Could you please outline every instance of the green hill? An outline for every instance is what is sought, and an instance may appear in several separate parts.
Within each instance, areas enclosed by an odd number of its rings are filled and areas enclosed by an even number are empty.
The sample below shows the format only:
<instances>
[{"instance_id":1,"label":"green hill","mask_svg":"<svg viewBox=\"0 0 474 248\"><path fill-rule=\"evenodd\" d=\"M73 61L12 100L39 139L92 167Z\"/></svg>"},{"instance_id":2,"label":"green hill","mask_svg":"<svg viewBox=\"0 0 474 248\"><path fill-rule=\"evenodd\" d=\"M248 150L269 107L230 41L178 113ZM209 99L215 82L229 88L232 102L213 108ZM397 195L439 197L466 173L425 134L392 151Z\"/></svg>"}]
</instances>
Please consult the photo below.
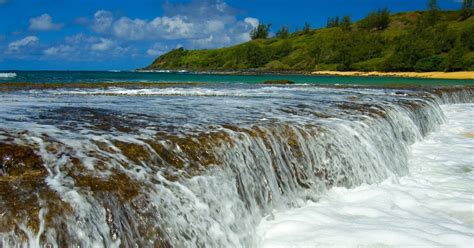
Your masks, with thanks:
<instances>
[{"instance_id":1,"label":"green hill","mask_svg":"<svg viewBox=\"0 0 474 248\"><path fill-rule=\"evenodd\" d=\"M380 71L447 71L474 70L474 16L462 18L461 11L413 12L390 15L386 12L385 21L378 21L377 17L383 19L383 11L373 13L364 19L354 23L347 22L334 23L334 18L327 24L334 27L302 31L280 36L285 38L258 39L230 47L211 50L186 50L182 48L173 50L157 58L147 69L156 70L160 69L187 70L220 70L293 71L337 70Z\"/></svg>"}]
</instances>

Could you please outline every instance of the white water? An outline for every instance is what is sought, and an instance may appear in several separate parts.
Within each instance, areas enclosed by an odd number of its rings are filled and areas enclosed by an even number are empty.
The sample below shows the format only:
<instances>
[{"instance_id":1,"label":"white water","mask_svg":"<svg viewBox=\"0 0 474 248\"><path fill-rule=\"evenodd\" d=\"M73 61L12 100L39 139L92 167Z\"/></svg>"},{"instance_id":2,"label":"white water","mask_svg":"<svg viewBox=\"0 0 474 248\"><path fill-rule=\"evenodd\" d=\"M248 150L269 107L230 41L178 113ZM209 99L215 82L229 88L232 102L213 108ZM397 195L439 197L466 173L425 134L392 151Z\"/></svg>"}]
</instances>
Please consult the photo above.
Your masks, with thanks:
<instances>
[{"instance_id":1,"label":"white water","mask_svg":"<svg viewBox=\"0 0 474 248\"><path fill-rule=\"evenodd\" d=\"M0 73L0 79L3 79L14 78L18 75L15 73Z\"/></svg>"},{"instance_id":2,"label":"white water","mask_svg":"<svg viewBox=\"0 0 474 248\"><path fill-rule=\"evenodd\" d=\"M439 130L412 146L412 151L409 161L409 175L399 178L391 178L379 184L361 186L353 189L333 188L317 202L308 202L304 207L280 212L275 212L261 221L257 231L260 238L260 247L432 247L474 247L474 137L474 104L443 105L447 121Z\"/></svg>"},{"instance_id":3,"label":"white water","mask_svg":"<svg viewBox=\"0 0 474 248\"><path fill-rule=\"evenodd\" d=\"M48 187L59 195L73 210L72 214L58 213L53 217L60 222L47 223L43 214L37 217L44 225L37 231L23 228L26 238L16 232L0 233L0 247L31 246L62 247L72 243L82 247L146 247L154 245L160 247L159 238L166 239L172 247L258 247L257 227L261 219L274 209L281 211L303 206L308 198L316 201L333 186L357 187L362 184L379 183L389 177L400 177L408 174L408 154L412 144L440 126L445 118L437 101L420 92L414 95L382 90L357 90L292 87L246 87L225 89L230 97L203 97L199 94L213 96L218 92L226 93L219 88L175 89L176 97L168 97L166 89L156 89L157 96L137 98L135 94L123 96L93 95L57 96L56 92L24 91L0 95L0 142L13 136L16 143L35 147L49 173L45 180ZM118 171L140 186L141 192L131 201L118 199L115 191L108 189L99 192L81 184L79 179L69 176L69 168L76 168L71 159L78 159L85 169L80 171L88 176L108 179ZM171 125L178 126L184 134L190 136L197 130L205 130L201 137L216 145L202 148L216 157L215 164L200 163L193 154L181 149L187 144L155 135L160 126ZM142 148L147 155L138 161L132 159L115 144L117 140ZM168 154L147 145L151 141L162 144L165 150L183 162L181 169L162 156ZM114 130L120 124L138 128L136 132ZM331 114L324 118L313 115L313 111ZM226 135L212 138L210 131ZM48 212L47 203L38 207ZM240 128L224 125L218 123L229 123ZM208 123L217 126L210 130ZM100 126L105 121L111 125ZM152 230L144 235L142 230ZM117 124L109 120L121 120Z\"/></svg>"}]
</instances>

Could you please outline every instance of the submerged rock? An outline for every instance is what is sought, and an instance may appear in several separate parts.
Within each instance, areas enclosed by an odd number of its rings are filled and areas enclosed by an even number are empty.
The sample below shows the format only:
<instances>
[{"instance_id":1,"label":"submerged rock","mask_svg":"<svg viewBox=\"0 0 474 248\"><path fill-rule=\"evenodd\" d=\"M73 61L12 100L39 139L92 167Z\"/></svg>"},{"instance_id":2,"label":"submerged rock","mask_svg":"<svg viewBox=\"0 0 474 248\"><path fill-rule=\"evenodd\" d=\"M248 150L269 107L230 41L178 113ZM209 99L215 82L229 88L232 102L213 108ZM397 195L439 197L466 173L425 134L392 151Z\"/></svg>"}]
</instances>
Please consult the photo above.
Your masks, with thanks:
<instances>
[{"instance_id":1,"label":"submerged rock","mask_svg":"<svg viewBox=\"0 0 474 248\"><path fill-rule=\"evenodd\" d=\"M57 217L71 214L72 210L70 206L61 200L59 195L54 191L50 189L45 180L48 174L48 172L41 157L35 151L34 147L20 145L14 144L0 143L0 209L2 209L0 215L0 233L6 233L11 232L12 235L23 241L27 241L29 233L25 228L36 234L43 226L59 226L64 225L64 220Z\"/></svg>"},{"instance_id":2,"label":"submerged rock","mask_svg":"<svg viewBox=\"0 0 474 248\"><path fill-rule=\"evenodd\" d=\"M268 80L263 83L263 84L272 85L290 85L295 84L295 82L290 80Z\"/></svg>"},{"instance_id":3,"label":"submerged rock","mask_svg":"<svg viewBox=\"0 0 474 248\"><path fill-rule=\"evenodd\" d=\"M44 170L41 159L38 155L35 154L32 148L11 144L6 144L0 143L0 175L4 175L6 174L19 176L19 175L27 173L38 172L38 174L43 174Z\"/></svg>"}]
</instances>

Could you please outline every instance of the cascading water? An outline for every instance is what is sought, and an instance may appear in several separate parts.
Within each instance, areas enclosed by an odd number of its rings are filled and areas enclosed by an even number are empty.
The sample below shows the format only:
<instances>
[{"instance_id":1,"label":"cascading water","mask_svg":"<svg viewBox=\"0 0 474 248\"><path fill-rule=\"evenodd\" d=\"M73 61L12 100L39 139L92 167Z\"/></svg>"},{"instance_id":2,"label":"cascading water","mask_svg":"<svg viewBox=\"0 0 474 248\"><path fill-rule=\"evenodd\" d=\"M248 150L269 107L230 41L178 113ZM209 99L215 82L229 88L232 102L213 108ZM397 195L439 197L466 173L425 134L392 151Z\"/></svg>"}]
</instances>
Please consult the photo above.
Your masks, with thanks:
<instances>
[{"instance_id":1,"label":"cascading water","mask_svg":"<svg viewBox=\"0 0 474 248\"><path fill-rule=\"evenodd\" d=\"M207 87L155 88L133 89L126 88L90 89L22 89L0 94L0 131L0 217L0 246L61 247L66 245L120 247L257 247L256 227L260 220L274 209L285 209L299 206L309 199L316 201L321 194L333 186L353 187L361 184L379 182L390 176L401 176L408 173L407 161L410 145L438 127L445 119L439 104L457 101L472 101L472 90L426 92L407 90L361 89L337 89L302 86L283 87L214 85Z\"/></svg>"}]
</instances>

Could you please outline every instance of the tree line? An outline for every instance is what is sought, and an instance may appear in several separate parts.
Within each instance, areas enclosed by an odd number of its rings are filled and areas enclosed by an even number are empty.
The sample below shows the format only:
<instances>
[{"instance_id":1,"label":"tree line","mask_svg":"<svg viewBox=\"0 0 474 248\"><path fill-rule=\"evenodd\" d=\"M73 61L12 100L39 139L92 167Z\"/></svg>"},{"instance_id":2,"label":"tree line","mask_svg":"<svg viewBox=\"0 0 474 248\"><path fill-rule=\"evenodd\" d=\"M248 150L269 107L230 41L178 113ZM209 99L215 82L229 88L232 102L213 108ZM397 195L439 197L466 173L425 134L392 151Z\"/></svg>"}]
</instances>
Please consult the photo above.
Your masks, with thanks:
<instances>
[{"instance_id":1,"label":"tree line","mask_svg":"<svg viewBox=\"0 0 474 248\"><path fill-rule=\"evenodd\" d=\"M328 18L326 29L314 30L308 22L300 29L290 32L288 25L276 30L274 38L270 39L272 25L268 24L259 24L250 34L252 41L226 48L206 50L194 50L176 49L157 58L150 68L171 69L188 69L197 70L212 69L235 70L259 69L275 71L348 70L375 71L445 71L474 70L474 19L470 18L473 14L472 0L464 0L460 11L441 11L436 0L429 0L427 10L391 15L390 10L386 8L372 11L364 19L354 23L349 16L335 17Z\"/></svg>"},{"instance_id":2,"label":"tree line","mask_svg":"<svg viewBox=\"0 0 474 248\"><path fill-rule=\"evenodd\" d=\"M335 29L332 35L326 38L326 44L321 41L315 41L307 51L307 60L311 60L321 64L337 64L337 70L354 70L352 69L395 71L453 71L462 70L472 66L472 61L464 61L463 57L466 52L473 51L474 41L474 26L462 31L458 35L449 30L447 24L440 21L440 9L436 0L428 0L428 10L420 14L417 18L413 28L409 28L405 34L397 36L394 40L389 40L380 33L390 27L391 19L390 10L386 8L372 11L364 18L355 24L349 16L328 18L326 28ZM289 33L289 29L286 25L277 30L275 37L279 39L287 39L292 36L306 34L312 32L310 24L305 22L304 28L293 33ZM267 39L270 34L270 24L259 24L251 33L251 39ZM473 15L473 7L472 0L464 0L459 15L459 21L464 21ZM363 61L370 60L384 56L384 61L357 68L353 65ZM261 61L254 65L265 63ZM391 49L387 49L388 45ZM262 60L262 56L258 58Z\"/></svg>"},{"instance_id":3,"label":"tree line","mask_svg":"<svg viewBox=\"0 0 474 248\"><path fill-rule=\"evenodd\" d=\"M366 17L359 22L358 28L363 30L374 31L379 31L388 28L390 23L390 10L387 8L383 8L369 13ZM337 16L335 17L329 17L327 21L326 28L340 28L344 30L351 30L352 22L350 16L345 16L341 17ZM424 14L422 21L429 25L435 24L437 20L440 8L438 7L437 0L428 0L428 6L429 10L425 16ZM255 28L251 30L250 34L251 40L270 38L270 29L272 24L259 23ZM474 14L473 5L473 0L463 0L460 15L460 20L462 21L467 19ZM291 35L288 26L282 26L275 34L275 38L287 38ZM301 33L305 34L309 33L311 30L311 24L306 21ZM300 33L298 29L294 33Z\"/></svg>"}]
</instances>

